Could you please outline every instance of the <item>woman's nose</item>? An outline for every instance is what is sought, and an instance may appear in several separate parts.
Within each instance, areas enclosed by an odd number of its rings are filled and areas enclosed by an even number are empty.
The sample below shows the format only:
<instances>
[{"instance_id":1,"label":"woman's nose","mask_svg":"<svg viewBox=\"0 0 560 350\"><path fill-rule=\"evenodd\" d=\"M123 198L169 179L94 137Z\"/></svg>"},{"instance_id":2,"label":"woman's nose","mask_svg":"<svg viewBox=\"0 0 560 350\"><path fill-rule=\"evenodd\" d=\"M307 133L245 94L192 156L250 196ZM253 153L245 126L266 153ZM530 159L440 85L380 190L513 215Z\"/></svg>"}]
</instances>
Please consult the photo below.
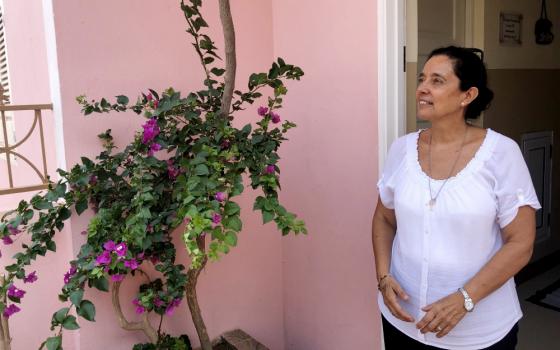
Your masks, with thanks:
<instances>
[{"instance_id":1,"label":"woman's nose","mask_svg":"<svg viewBox=\"0 0 560 350\"><path fill-rule=\"evenodd\" d=\"M427 93L427 87L425 82L423 81L419 81L417 87L416 92L419 93Z\"/></svg>"}]
</instances>

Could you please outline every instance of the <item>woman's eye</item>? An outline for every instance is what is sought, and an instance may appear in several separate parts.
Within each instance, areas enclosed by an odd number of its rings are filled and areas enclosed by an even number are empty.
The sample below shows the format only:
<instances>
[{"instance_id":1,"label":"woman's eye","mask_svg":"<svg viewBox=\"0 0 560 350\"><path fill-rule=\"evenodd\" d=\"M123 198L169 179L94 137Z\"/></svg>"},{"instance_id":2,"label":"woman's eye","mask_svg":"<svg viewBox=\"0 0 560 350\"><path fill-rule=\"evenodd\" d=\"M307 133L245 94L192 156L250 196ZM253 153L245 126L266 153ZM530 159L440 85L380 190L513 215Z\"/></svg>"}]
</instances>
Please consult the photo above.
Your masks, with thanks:
<instances>
[{"instance_id":1,"label":"woman's eye","mask_svg":"<svg viewBox=\"0 0 560 350\"><path fill-rule=\"evenodd\" d=\"M433 82L435 84L442 84L443 82L443 80L439 79L434 79Z\"/></svg>"}]
</instances>

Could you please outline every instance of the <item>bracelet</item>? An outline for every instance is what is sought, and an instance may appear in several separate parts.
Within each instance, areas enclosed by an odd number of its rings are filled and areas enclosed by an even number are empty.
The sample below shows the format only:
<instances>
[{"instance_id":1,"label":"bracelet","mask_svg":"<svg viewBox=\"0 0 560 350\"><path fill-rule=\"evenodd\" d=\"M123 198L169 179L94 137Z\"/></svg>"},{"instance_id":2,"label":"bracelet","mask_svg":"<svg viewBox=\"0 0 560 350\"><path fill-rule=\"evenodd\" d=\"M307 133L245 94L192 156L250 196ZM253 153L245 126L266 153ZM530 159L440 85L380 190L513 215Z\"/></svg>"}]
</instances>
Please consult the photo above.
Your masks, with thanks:
<instances>
[{"instance_id":1,"label":"bracelet","mask_svg":"<svg viewBox=\"0 0 560 350\"><path fill-rule=\"evenodd\" d=\"M379 291L381 291L381 284L384 279L391 276L390 274L386 274L384 275L380 278L378 282L378 286L377 286Z\"/></svg>"}]
</instances>

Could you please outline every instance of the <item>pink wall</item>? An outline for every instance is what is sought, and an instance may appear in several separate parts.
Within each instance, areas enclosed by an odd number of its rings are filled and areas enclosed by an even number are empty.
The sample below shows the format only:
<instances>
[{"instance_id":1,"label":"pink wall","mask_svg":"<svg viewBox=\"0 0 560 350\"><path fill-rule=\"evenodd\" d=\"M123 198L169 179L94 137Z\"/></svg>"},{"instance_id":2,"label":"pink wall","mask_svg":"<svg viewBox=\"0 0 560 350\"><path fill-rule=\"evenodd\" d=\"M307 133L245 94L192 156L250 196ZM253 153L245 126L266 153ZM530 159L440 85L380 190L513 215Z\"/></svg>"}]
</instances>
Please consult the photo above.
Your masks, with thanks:
<instances>
[{"instance_id":1,"label":"pink wall","mask_svg":"<svg viewBox=\"0 0 560 350\"><path fill-rule=\"evenodd\" d=\"M284 157L282 179L285 190L281 193L289 208L296 210L305 218L310 232L308 238L290 237L283 241L284 304L286 337L286 349L332 350L337 349L375 349L379 347L379 318L376 304L375 273L370 236L371 218L376 200L377 158L377 97L376 1L360 0L345 4L335 0L314 1L310 0L279 0L273 2L274 53L302 66L306 74L301 83L291 85L283 117L294 120L298 125L282 153Z\"/></svg>"}]
</instances>

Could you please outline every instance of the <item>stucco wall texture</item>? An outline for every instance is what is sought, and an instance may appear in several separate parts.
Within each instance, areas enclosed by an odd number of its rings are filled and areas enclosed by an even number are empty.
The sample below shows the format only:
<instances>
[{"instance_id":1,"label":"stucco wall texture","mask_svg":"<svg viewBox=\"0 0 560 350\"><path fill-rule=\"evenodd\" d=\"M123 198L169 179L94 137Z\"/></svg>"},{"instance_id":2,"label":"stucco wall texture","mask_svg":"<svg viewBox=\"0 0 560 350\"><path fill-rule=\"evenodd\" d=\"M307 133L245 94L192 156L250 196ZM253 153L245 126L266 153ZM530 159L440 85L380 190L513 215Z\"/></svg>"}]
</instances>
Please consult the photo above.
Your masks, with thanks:
<instances>
[{"instance_id":1,"label":"stucco wall texture","mask_svg":"<svg viewBox=\"0 0 560 350\"><path fill-rule=\"evenodd\" d=\"M377 156L377 82L376 1L360 0L344 5L334 0L233 0L231 4L236 28L238 61L237 86L245 88L249 73L266 70L277 56L303 68L306 73L301 82L290 83L281 117L298 123L281 152L282 202L306 221L310 235L283 238L272 224L262 226L260 216L251 211L254 195L248 191L240 201L243 210L244 228L238 247L220 261L209 265L199 279L199 298L211 338L233 328L242 328L272 350L379 349L379 322L376 303L375 274L370 235L370 220L376 202ZM96 135L111 127L118 146L127 144L144 121L133 114L82 116L74 97L85 93L90 99L125 94L133 98L149 88L161 90L171 86L186 93L202 86L203 74L191 45L178 1L120 0L52 0L55 28L61 104L54 109L63 116L65 166L70 167L84 155L94 157L101 149ZM85 238L80 235L92 213L86 213L74 218L58 238L60 252L37 262L39 281L28 289L22 312L12 317L13 350L34 349L49 335L49 318L61 306L56 296L69 260ZM123 350L146 340L142 333L121 330L112 311L109 294L88 290L87 297L95 301L97 309L96 323L81 321L81 330L65 333L65 348L80 350L106 349ZM179 311L164 320L164 329L171 334L187 333L197 346L196 334L185 301ZM223 48L217 1L205 1L204 13L210 26L209 35ZM41 6L42 0L4 0L6 19L15 7ZM258 120L257 103L235 117L239 125ZM122 297L122 305L127 305L140 281L126 280ZM27 18L42 22L42 13L32 10ZM26 21L6 23L23 30ZM180 248L179 258L187 262L186 252ZM126 313L132 320L135 316L132 307ZM14 52L11 62L22 58ZM48 89L48 77L40 80Z\"/></svg>"}]
</instances>

